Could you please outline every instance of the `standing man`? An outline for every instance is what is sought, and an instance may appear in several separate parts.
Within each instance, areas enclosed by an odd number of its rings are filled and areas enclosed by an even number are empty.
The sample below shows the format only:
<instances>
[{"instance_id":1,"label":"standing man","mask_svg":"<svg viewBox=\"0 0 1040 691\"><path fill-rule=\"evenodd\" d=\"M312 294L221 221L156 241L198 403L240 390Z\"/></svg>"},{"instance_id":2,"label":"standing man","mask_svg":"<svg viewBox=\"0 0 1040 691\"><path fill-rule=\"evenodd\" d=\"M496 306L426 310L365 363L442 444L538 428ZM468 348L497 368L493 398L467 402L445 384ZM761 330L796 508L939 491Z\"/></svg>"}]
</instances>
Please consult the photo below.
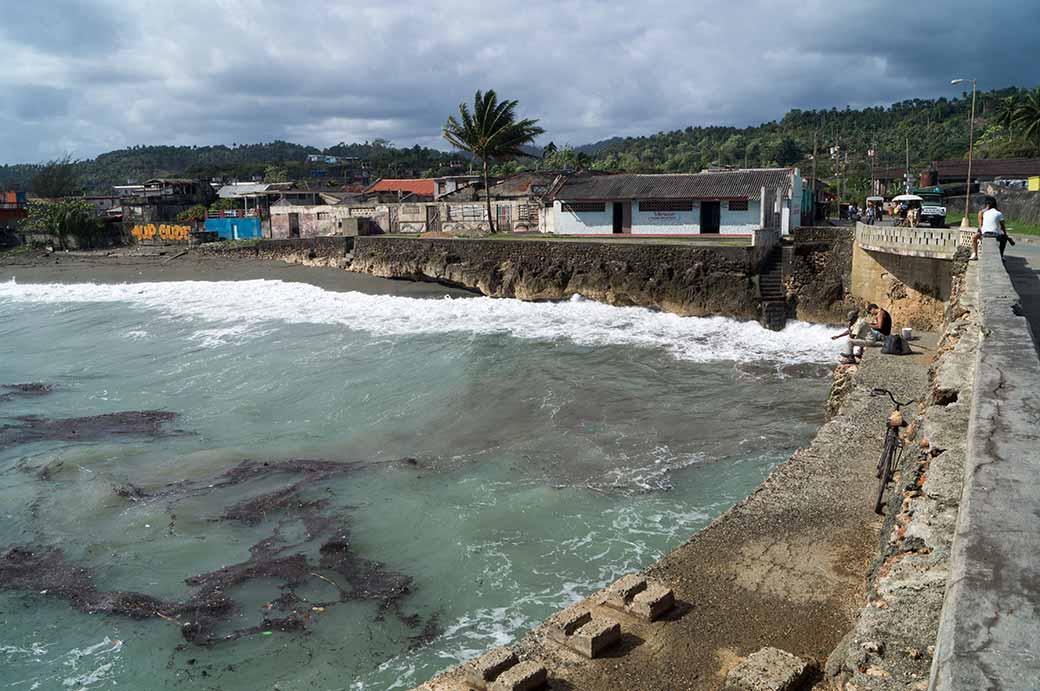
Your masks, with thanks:
<instances>
[{"instance_id":1,"label":"standing man","mask_svg":"<svg viewBox=\"0 0 1040 691\"><path fill-rule=\"evenodd\" d=\"M977 259L979 242L982 237L995 237L998 241L1000 254L1003 261L1008 238L1003 214L998 210L995 198L987 196L984 201L984 209L978 213L978 224L979 228L973 239L973 253L971 259Z\"/></svg>"}]
</instances>

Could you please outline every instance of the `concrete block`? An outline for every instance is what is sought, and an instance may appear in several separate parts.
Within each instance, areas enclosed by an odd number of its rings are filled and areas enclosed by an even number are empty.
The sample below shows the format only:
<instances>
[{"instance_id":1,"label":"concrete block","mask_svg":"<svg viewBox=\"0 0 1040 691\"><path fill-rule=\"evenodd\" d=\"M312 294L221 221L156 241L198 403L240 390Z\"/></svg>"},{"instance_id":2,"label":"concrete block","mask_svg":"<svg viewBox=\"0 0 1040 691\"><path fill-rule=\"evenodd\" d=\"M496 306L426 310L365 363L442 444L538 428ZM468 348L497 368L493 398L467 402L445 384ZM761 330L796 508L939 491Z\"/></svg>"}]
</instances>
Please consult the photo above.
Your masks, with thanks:
<instances>
[{"instance_id":1,"label":"concrete block","mask_svg":"<svg viewBox=\"0 0 1040 691\"><path fill-rule=\"evenodd\" d=\"M467 670L466 677L469 683L481 689L486 688L487 684L495 680L506 670L518 664L518 658L510 648L503 646L489 651L473 662Z\"/></svg>"},{"instance_id":2,"label":"concrete block","mask_svg":"<svg viewBox=\"0 0 1040 691\"><path fill-rule=\"evenodd\" d=\"M635 574L627 574L613 584L608 590L604 603L624 610L636 594L646 589L647 583L646 578Z\"/></svg>"},{"instance_id":3,"label":"concrete block","mask_svg":"<svg viewBox=\"0 0 1040 691\"><path fill-rule=\"evenodd\" d=\"M569 645L579 653L591 659L598 657L602 652L620 641L621 637L620 623L607 618L594 618L576 631L569 639Z\"/></svg>"},{"instance_id":4,"label":"concrete block","mask_svg":"<svg viewBox=\"0 0 1040 691\"><path fill-rule=\"evenodd\" d=\"M562 632L565 636L570 636L581 627L592 620L592 614L588 611L580 611L567 614L560 620L559 627Z\"/></svg>"},{"instance_id":5,"label":"concrete block","mask_svg":"<svg viewBox=\"0 0 1040 691\"><path fill-rule=\"evenodd\" d=\"M807 669L806 663L792 654L770 647L766 647L750 655L730 671L727 676L724 691L794 691L804 679Z\"/></svg>"},{"instance_id":6,"label":"concrete block","mask_svg":"<svg viewBox=\"0 0 1040 691\"><path fill-rule=\"evenodd\" d=\"M547 672L544 666L534 661L524 661L502 672L488 687L489 691L530 691L541 688L547 683Z\"/></svg>"},{"instance_id":7,"label":"concrete block","mask_svg":"<svg viewBox=\"0 0 1040 691\"><path fill-rule=\"evenodd\" d=\"M672 609L675 603L673 591L659 584L652 583L644 590L635 594L629 607L630 611L650 621L654 621Z\"/></svg>"}]
</instances>

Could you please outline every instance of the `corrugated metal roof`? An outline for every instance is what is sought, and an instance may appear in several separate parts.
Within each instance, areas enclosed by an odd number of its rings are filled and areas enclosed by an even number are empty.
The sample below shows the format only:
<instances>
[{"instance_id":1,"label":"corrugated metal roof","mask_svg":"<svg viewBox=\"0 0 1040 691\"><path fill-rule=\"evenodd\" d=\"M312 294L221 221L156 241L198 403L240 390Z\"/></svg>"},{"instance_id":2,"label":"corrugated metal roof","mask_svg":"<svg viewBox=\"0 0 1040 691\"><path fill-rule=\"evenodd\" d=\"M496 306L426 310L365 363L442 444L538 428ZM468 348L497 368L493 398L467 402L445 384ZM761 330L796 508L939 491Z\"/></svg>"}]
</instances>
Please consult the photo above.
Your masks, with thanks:
<instances>
[{"instance_id":1,"label":"corrugated metal roof","mask_svg":"<svg viewBox=\"0 0 1040 691\"><path fill-rule=\"evenodd\" d=\"M1040 157L1031 159L975 159L972 163L972 176L997 177L1026 177L1034 175L1040 175ZM954 160L940 160L932 162L932 168L936 170L941 177L967 177L968 160Z\"/></svg>"},{"instance_id":2,"label":"corrugated metal roof","mask_svg":"<svg viewBox=\"0 0 1040 691\"><path fill-rule=\"evenodd\" d=\"M560 173L553 171L528 171L514 174L491 184L491 193L492 199L508 199L530 197L544 197ZM463 187L440 197L440 201L452 201L486 199L481 182Z\"/></svg>"},{"instance_id":3,"label":"corrugated metal roof","mask_svg":"<svg viewBox=\"0 0 1040 691\"><path fill-rule=\"evenodd\" d=\"M230 198L253 195L267 191L271 185L264 183L240 183L222 186L218 191L218 197L223 198Z\"/></svg>"},{"instance_id":4,"label":"corrugated metal roof","mask_svg":"<svg viewBox=\"0 0 1040 691\"><path fill-rule=\"evenodd\" d=\"M708 172L693 174L628 174L583 176L573 176L567 179L554 194L555 198L563 200L694 199L751 199L760 197L761 188L782 189L785 196L790 195L793 168L749 169L720 172Z\"/></svg>"}]
</instances>

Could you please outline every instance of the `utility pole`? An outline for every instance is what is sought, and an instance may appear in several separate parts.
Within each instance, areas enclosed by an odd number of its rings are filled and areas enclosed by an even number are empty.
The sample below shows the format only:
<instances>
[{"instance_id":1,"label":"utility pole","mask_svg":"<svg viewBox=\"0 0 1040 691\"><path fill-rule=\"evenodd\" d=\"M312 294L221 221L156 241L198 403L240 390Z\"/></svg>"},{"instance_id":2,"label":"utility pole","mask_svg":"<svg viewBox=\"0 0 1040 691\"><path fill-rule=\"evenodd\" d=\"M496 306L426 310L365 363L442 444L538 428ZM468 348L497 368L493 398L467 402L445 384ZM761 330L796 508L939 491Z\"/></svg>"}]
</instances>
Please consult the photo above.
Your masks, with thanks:
<instances>
[{"instance_id":1,"label":"utility pole","mask_svg":"<svg viewBox=\"0 0 1040 691\"><path fill-rule=\"evenodd\" d=\"M906 138L906 165L904 175L904 185L906 194L910 194L911 190L910 183L911 177L910 166L909 143L909 135Z\"/></svg>"},{"instance_id":2,"label":"utility pole","mask_svg":"<svg viewBox=\"0 0 1040 691\"><path fill-rule=\"evenodd\" d=\"M812 216L813 223L815 224L816 220L816 189L817 167L817 131L814 129L813 140L812 169L811 182Z\"/></svg>"},{"instance_id":3,"label":"utility pole","mask_svg":"<svg viewBox=\"0 0 1040 691\"><path fill-rule=\"evenodd\" d=\"M969 145L965 201L965 210L960 226L962 229L972 227L969 219L970 211L971 175L973 152L973 134L975 117L976 97L976 79L972 77L972 100L969 131ZM958 79L951 80L950 84L959 84L968 80L959 77Z\"/></svg>"}]
</instances>

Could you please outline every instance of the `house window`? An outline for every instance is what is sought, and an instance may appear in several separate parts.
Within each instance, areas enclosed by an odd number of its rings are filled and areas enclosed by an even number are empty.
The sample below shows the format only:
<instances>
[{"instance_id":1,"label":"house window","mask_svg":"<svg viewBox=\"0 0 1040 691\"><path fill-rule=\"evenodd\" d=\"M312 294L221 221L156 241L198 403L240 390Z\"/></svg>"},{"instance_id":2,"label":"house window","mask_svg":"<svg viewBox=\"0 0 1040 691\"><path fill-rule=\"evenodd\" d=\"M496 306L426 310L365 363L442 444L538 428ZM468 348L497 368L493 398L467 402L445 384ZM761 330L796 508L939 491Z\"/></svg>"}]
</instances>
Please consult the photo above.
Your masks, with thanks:
<instances>
[{"instance_id":1,"label":"house window","mask_svg":"<svg viewBox=\"0 0 1040 691\"><path fill-rule=\"evenodd\" d=\"M639 211L662 212L693 211L693 200L648 200L639 202Z\"/></svg>"},{"instance_id":2,"label":"house window","mask_svg":"<svg viewBox=\"0 0 1040 691\"><path fill-rule=\"evenodd\" d=\"M606 208L605 202L562 202L562 210L573 213L590 212L604 212Z\"/></svg>"},{"instance_id":3,"label":"house window","mask_svg":"<svg viewBox=\"0 0 1040 691\"><path fill-rule=\"evenodd\" d=\"M483 221L487 220L487 211L486 206L479 204L467 204L465 205L455 205L449 206L449 212L450 220L459 221Z\"/></svg>"},{"instance_id":4,"label":"house window","mask_svg":"<svg viewBox=\"0 0 1040 691\"><path fill-rule=\"evenodd\" d=\"M538 206L531 204L519 204L517 207L517 222L533 223L537 222L538 216Z\"/></svg>"},{"instance_id":5,"label":"house window","mask_svg":"<svg viewBox=\"0 0 1040 691\"><path fill-rule=\"evenodd\" d=\"M317 220L321 221L324 220L330 220L330 213L328 212L318 212L317 215Z\"/></svg>"},{"instance_id":6,"label":"house window","mask_svg":"<svg viewBox=\"0 0 1040 691\"><path fill-rule=\"evenodd\" d=\"M728 202L728 209L731 211L748 211L748 200L732 200Z\"/></svg>"}]
</instances>

